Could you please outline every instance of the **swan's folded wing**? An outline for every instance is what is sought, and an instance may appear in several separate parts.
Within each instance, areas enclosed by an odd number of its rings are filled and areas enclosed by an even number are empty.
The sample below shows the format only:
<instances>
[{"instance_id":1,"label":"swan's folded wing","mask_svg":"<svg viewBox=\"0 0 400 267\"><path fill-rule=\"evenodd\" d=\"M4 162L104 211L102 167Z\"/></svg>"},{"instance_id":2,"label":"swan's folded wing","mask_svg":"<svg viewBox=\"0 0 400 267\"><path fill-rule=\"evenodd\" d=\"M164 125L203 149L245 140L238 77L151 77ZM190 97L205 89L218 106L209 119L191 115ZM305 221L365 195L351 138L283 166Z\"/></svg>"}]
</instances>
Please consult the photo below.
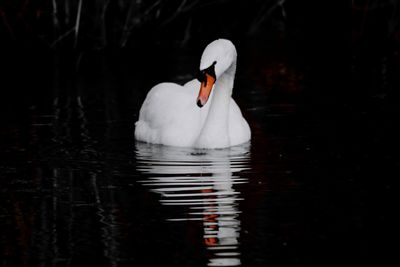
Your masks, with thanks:
<instances>
[{"instance_id":1,"label":"swan's folded wing","mask_svg":"<svg viewBox=\"0 0 400 267\"><path fill-rule=\"evenodd\" d=\"M153 143L181 146L186 145L192 141L199 125L199 113L198 108L195 104L196 95L194 91L173 83L161 83L152 88L148 94L141 108L138 122L136 122L135 137L138 140Z\"/></svg>"},{"instance_id":2,"label":"swan's folded wing","mask_svg":"<svg viewBox=\"0 0 400 267\"><path fill-rule=\"evenodd\" d=\"M232 99L231 100L230 105L229 126L229 130L230 140L231 146L232 146L244 143L250 140L251 136L251 133L250 128L247 122L244 118L240 109L236 102Z\"/></svg>"}]
</instances>

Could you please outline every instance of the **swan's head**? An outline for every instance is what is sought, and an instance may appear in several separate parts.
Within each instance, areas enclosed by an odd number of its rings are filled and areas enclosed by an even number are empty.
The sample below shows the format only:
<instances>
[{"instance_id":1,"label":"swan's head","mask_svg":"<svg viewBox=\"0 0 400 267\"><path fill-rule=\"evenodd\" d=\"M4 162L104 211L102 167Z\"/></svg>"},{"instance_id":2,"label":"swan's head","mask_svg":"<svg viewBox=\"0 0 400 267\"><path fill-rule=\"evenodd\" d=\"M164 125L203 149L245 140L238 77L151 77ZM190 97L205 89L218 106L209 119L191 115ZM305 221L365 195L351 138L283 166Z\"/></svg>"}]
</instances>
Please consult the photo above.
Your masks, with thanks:
<instances>
[{"instance_id":1,"label":"swan's head","mask_svg":"<svg viewBox=\"0 0 400 267\"><path fill-rule=\"evenodd\" d=\"M224 74L232 65L236 63L236 59L237 55L235 47L231 41L224 39L219 39L210 43L205 49L202 55L200 63L200 71L198 77L197 77L201 84L199 95L197 99L197 104L200 108L205 105L208 99L214 84L216 80Z\"/></svg>"}]
</instances>

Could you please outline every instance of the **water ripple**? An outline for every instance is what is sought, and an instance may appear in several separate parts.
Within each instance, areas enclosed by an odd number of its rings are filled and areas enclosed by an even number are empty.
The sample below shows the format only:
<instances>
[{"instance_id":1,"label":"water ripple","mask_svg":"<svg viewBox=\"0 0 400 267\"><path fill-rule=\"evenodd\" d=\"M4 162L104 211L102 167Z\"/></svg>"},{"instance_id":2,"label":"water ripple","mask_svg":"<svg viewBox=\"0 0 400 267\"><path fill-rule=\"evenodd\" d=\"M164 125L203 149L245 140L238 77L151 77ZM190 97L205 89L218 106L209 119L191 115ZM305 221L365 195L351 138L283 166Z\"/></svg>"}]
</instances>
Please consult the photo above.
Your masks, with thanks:
<instances>
[{"instance_id":1,"label":"water ripple","mask_svg":"<svg viewBox=\"0 0 400 267\"><path fill-rule=\"evenodd\" d=\"M249 149L249 144L226 149L212 150L205 150L186 148L176 148L164 146L137 143L136 148L137 169L142 173L145 178L139 181L143 186L148 187L150 191L160 195L160 204L168 206L177 206L186 208L186 212L179 217L165 218L169 222L190 221L200 221L203 228L203 242L208 254L208 266L240 266L241 262L239 249L240 229L240 212L238 202L242 200L241 192L236 189L238 185L247 183L247 178L242 176L242 171L249 169L250 154Z\"/></svg>"}]
</instances>

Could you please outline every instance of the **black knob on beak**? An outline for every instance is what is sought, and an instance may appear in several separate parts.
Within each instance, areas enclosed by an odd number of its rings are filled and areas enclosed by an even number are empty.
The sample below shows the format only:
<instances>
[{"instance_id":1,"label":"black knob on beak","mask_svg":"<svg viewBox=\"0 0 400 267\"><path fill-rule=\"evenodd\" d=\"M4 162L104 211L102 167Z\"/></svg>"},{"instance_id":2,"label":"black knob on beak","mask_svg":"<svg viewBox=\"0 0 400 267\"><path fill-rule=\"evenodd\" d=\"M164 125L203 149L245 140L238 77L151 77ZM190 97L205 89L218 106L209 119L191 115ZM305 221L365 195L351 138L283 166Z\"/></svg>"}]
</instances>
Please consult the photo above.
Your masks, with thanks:
<instances>
[{"instance_id":1,"label":"black knob on beak","mask_svg":"<svg viewBox=\"0 0 400 267\"><path fill-rule=\"evenodd\" d=\"M204 107L203 106L199 98L197 101L197 106L200 108Z\"/></svg>"}]
</instances>

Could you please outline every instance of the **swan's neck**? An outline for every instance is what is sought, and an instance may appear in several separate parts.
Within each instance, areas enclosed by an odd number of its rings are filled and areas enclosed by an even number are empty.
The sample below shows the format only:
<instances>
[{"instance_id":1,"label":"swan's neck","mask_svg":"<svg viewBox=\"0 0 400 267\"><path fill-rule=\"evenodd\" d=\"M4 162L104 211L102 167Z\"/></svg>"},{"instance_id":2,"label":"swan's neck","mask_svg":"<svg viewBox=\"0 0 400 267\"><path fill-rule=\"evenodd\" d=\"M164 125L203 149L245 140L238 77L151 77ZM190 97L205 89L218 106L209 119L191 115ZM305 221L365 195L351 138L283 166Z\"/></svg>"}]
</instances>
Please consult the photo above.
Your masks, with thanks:
<instances>
[{"instance_id":1,"label":"swan's neck","mask_svg":"<svg viewBox=\"0 0 400 267\"><path fill-rule=\"evenodd\" d=\"M211 99L208 114L195 146L202 148L216 148L227 147L230 145L229 134L229 109L233 87L236 68L236 61L217 79L213 89L213 95Z\"/></svg>"}]
</instances>

